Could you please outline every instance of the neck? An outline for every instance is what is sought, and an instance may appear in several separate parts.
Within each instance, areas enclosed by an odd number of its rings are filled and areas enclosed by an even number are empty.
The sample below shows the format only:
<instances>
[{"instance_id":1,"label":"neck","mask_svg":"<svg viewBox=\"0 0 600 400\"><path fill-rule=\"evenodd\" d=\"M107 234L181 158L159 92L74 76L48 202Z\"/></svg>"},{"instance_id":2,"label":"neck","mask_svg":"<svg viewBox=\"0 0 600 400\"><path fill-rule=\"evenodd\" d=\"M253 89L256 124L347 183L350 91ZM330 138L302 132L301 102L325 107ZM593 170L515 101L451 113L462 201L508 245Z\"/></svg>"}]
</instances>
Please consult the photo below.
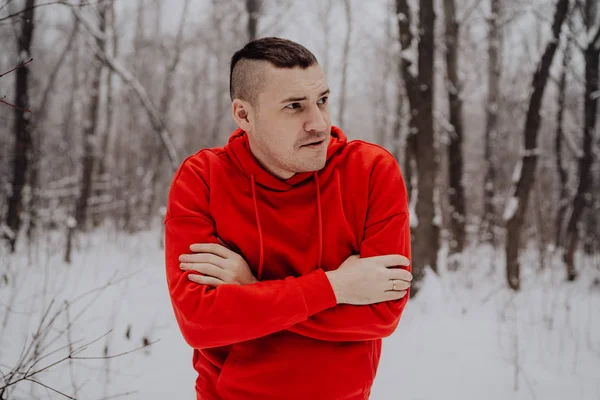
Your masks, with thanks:
<instances>
[{"instance_id":1,"label":"neck","mask_svg":"<svg viewBox=\"0 0 600 400\"><path fill-rule=\"evenodd\" d=\"M250 135L248 135L248 141L251 153L252 153L262 168L281 180L285 180L289 179L295 175L295 173L281 169L269 164L266 160L267 158L258 148L254 143Z\"/></svg>"}]
</instances>

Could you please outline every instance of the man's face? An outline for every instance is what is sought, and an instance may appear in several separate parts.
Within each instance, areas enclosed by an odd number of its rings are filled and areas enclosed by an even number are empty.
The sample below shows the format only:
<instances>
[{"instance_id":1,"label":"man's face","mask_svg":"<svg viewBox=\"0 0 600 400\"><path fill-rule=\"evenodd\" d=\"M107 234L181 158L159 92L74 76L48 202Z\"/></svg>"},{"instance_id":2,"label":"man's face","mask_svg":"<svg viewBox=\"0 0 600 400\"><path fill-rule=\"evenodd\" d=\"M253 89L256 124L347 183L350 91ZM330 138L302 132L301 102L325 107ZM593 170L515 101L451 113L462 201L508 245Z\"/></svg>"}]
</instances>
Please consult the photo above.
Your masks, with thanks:
<instances>
[{"instance_id":1,"label":"man's face","mask_svg":"<svg viewBox=\"0 0 600 400\"><path fill-rule=\"evenodd\" d=\"M318 63L308 68L279 69L268 64L262 67L264 80L263 85L248 118L250 127L248 131L251 150L264 167L280 178L287 179L299 172L317 171L325 167L331 124L328 106L329 89L325 75Z\"/></svg>"}]
</instances>

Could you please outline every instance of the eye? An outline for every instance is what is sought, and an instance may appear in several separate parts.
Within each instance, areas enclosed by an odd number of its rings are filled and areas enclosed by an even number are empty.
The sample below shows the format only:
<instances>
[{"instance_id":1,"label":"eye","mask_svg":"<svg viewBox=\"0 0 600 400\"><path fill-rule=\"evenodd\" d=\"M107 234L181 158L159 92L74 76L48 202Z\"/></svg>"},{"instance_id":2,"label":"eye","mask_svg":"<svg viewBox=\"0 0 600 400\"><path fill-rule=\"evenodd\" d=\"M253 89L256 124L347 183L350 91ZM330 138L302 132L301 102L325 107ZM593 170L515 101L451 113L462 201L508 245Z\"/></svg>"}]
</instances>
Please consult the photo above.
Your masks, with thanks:
<instances>
[{"instance_id":1,"label":"eye","mask_svg":"<svg viewBox=\"0 0 600 400\"><path fill-rule=\"evenodd\" d=\"M328 97L326 96L324 97L319 100L319 104L323 105L327 103Z\"/></svg>"},{"instance_id":2,"label":"eye","mask_svg":"<svg viewBox=\"0 0 600 400\"><path fill-rule=\"evenodd\" d=\"M296 103L292 103L286 106L285 108L290 109L297 109L301 107L301 104L297 102Z\"/></svg>"}]
</instances>

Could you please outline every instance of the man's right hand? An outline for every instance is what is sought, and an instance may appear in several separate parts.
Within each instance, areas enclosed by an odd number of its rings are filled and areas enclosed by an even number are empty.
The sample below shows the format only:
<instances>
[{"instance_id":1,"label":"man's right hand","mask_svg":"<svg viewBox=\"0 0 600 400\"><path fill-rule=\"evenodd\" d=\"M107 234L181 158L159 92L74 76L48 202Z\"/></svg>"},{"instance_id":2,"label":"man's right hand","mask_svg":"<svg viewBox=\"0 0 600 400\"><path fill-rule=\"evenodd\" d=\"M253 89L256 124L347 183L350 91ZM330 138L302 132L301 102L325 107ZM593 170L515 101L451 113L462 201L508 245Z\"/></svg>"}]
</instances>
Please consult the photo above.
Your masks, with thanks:
<instances>
[{"instance_id":1,"label":"man's right hand","mask_svg":"<svg viewBox=\"0 0 600 400\"><path fill-rule=\"evenodd\" d=\"M406 257L399 255L389 255L361 258L357 255L351 256L336 270L326 272L336 296L338 304L368 305L385 301L396 300L405 296L411 284L412 274L405 269L388 267L407 266L411 263ZM395 291L393 289L395 280Z\"/></svg>"}]
</instances>

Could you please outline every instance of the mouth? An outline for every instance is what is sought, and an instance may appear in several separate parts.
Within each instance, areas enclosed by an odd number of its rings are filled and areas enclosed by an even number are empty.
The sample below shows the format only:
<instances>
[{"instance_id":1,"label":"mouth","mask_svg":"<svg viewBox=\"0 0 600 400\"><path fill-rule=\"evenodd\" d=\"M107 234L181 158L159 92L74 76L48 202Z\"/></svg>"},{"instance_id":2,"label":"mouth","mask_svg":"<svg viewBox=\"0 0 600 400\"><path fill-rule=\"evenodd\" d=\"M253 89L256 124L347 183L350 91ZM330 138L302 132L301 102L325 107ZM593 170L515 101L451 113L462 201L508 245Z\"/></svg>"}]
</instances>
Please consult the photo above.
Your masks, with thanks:
<instances>
[{"instance_id":1,"label":"mouth","mask_svg":"<svg viewBox=\"0 0 600 400\"><path fill-rule=\"evenodd\" d=\"M321 146L324 143L325 139L321 139L323 140L312 142L301 146L299 147L313 148L317 148Z\"/></svg>"}]
</instances>

